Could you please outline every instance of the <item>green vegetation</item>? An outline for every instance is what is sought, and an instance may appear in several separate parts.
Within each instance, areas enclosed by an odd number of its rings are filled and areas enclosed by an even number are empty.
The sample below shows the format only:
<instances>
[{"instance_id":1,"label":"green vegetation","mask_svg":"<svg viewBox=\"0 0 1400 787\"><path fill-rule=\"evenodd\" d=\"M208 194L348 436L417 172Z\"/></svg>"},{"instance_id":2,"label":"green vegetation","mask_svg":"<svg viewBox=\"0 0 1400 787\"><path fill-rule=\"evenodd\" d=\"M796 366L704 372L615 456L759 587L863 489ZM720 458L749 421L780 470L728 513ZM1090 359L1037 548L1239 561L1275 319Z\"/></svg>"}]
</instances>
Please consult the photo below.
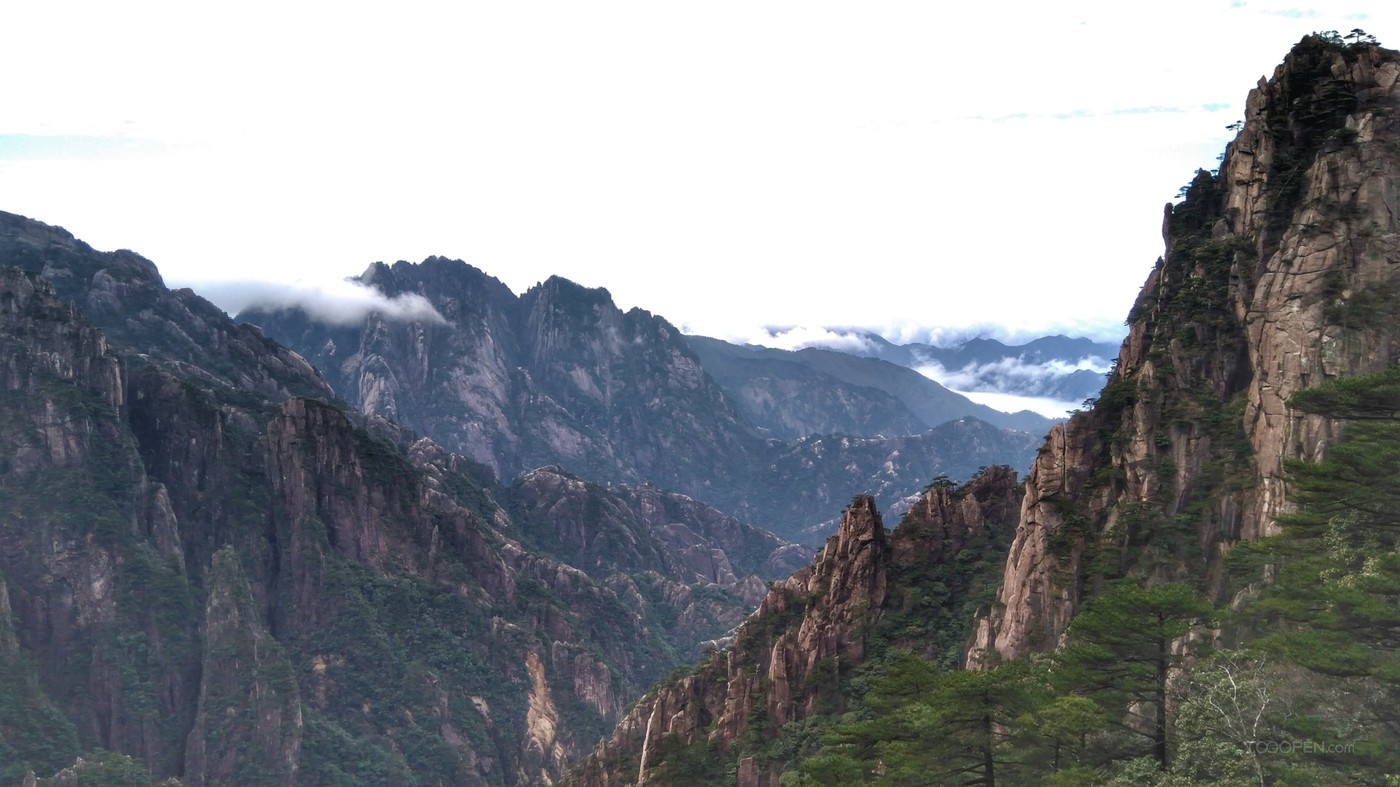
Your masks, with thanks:
<instances>
[{"instance_id":1,"label":"green vegetation","mask_svg":"<svg viewBox=\"0 0 1400 787\"><path fill-rule=\"evenodd\" d=\"M890 653L879 666L858 711L830 728L818 753L804 760L792 776L797 784L1052 784L1101 783L1140 758L1151 758L1160 769L1169 756L1167 714L1171 674L1199 649L1180 640L1210 609L1185 585L1144 586L1127 581L1111 588L1086 606L1067 634L1067 646L1050 658L1008 661L984 672L941 668L926 658L907 653Z\"/></svg>"},{"instance_id":2,"label":"green vegetation","mask_svg":"<svg viewBox=\"0 0 1400 787\"><path fill-rule=\"evenodd\" d=\"M126 755L98 748L88 752L51 778L39 778L36 783L40 787L151 787L157 783L146 768L138 761ZM179 782L172 779L158 784L178 786Z\"/></svg>"},{"instance_id":3,"label":"green vegetation","mask_svg":"<svg viewBox=\"0 0 1400 787\"><path fill-rule=\"evenodd\" d=\"M892 538L908 546L908 558L892 561L886 568L888 595L883 609L869 611L869 623L860 634L866 644L866 660L858 666L831 658L818 660L804 685L790 688L811 700L812 714L775 729L768 714L766 678L761 677L743 733L724 753L710 748L703 740L689 746L671 740L651 762L656 763L655 776L685 774L684 784L733 784L738 760L751 756L761 772L774 768L798 779L809 759L831 784L860 783L842 779L860 770L859 757L823 746L829 735L838 734L869 743L869 753L891 722L881 720L899 708L884 695L905 690L907 669L922 669L921 676L956 669L976 611L992 604L1011 535L1004 523L987 523L971 532L964 543L950 539L942 522L924 522L917 510L907 515ZM777 639L787 636L825 591L818 589L812 598L790 596L782 611L748 619L733 648L740 653L767 653ZM942 689L953 695L980 691L980 685L961 686L955 677ZM954 500L963 500L972 494L972 484L950 490ZM722 656L698 668L698 673L725 668ZM951 489L951 484L940 476L928 488ZM922 739L904 741L914 750L923 745ZM1016 508L1014 495L1005 504L1012 516ZM946 672L950 675L976 676L984 673ZM859 728L843 729L848 720ZM966 729L961 740L976 733ZM997 681L1010 673L997 673Z\"/></svg>"},{"instance_id":4,"label":"green vegetation","mask_svg":"<svg viewBox=\"0 0 1400 787\"><path fill-rule=\"evenodd\" d=\"M79 751L78 733L73 725L45 694L39 683L37 670L32 660L18 648L8 606L0 606L0 784L18 784L30 770L40 774L51 773L73 762ZM4 589L4 580L0 577L0 590Z\"/></svg>"}]
</instances>

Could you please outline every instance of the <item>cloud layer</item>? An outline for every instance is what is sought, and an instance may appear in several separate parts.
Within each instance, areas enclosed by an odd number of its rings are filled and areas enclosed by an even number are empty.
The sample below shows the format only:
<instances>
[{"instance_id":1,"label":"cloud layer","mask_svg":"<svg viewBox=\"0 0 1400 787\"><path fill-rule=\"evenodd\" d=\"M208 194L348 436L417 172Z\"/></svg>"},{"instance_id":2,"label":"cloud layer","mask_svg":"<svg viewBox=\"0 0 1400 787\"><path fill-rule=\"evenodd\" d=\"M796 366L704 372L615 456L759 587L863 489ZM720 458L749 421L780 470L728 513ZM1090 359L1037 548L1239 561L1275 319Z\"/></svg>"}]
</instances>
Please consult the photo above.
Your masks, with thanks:
<instances>
[{"instance_id":1,"label":"cloud layer","mask_svg":"<svg viewBox=\"0 0 1400 787\"><path fill-rule=\"evenodd\" d=\"M1099 376L1098 383L1102 383L1101 375L1109 370L1110 364L1106 359L1098 357L1081 358L1075 361L1054 359L1041 363L1030 362L1020 357L1009 357L988 363L967 365L959 369L950 370L934 360L916 368L919 372L947 387L961 391L983 391L1015 394L1029 396L1048 396L1063 392L1065 378L1079 371L1087 371Z\"/></svg>"},{"instance_id":2,"label":"cloud layer","mask_svg":"<svg viewBox=\"0 0 1400 787\"><path fill-rule=\"evenodd\" d=\"M442 324L447 322L425 297L414 293L403 294L390 298L378 290L350 280L341 280L328 283L297 282L292 284L265 282L216 282L199 284L193 288L231 315L255 307L273 311L300 308L315 320L335 325L347 325L359 322L373 312L393 320L413 320Z\"/></svg>"}]
</instances>

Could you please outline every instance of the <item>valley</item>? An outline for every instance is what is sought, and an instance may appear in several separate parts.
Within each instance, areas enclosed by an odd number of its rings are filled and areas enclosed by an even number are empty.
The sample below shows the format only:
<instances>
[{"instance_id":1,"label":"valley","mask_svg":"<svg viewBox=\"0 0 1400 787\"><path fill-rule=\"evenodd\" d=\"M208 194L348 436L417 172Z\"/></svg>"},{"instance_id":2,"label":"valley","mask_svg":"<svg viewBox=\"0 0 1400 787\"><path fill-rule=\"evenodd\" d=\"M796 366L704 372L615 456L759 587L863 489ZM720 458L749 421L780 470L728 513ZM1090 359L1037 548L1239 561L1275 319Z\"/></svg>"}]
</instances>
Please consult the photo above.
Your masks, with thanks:
<instances>
[{"instance_id":1,"label":"valley","mask_svg":"<svg viewBox=\"0 0 1400 787\"><path fill-rule=\"evenodd\" d=\"M1055 335L1014 346L983 338L942 346L863 334L841 345L778 349L685 334L660 314L618 306L608 290L552 276L520 293L461 259L375 262L348 283L377 307L330 312L284 297L228 314L190 288L169 289L155 263L132 251L99 251L63 228L0 212L0 784L844 785L849 784L1383 784L1396 774L1400 507L1397 365L1400 360L1400 54L1355 34L1310 34L1248 96L1246 114L1215 170L1199 170L1163 215L1163 250L1129 313L1121 346ZM950 389L1084 403L1063 418L996 411Z\"/></svg>"}]
</instances>

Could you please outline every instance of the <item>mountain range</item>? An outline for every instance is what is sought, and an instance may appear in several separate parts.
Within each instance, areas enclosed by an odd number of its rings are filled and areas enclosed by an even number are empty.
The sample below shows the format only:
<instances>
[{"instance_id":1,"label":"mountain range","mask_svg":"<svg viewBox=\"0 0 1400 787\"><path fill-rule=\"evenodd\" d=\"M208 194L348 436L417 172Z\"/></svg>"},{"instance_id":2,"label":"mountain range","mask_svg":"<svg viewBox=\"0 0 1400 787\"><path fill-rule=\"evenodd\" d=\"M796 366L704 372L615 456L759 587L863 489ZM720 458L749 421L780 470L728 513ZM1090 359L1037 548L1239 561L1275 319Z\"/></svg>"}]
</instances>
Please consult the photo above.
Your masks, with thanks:
<instances>
[{"instance_id":1,"label":"mountain range","mask_svg":"<svg viewBox=\"0 0 1400 787\"><path fill-rule=\"evenodd\" d=\"M854 494L871 493L887 508L912 498L937 473L964 480L985 464L1029 465L1037 438L1051 422L1030 412L1011 416L971 402L909 369L882 361L812 349L789 355L685 336L662 318L640 309L622 312L607 291L553 277L516 297L504 284L462 261L432 258L419 263L374 264L354 280L387 299L419 298L442 319L418 321L375 312L347 325L327 322L301 307L247 308L237 316L306 358L349 405L426 433L445 447L486 465L503 481L536 467L553 463L592 481L635 484L646 482L687 494L784 537L819 542L834 525L833 512ZM736 371L736 358L754 359L747 383ZM760 381L774 381L767 393L753 391Z\"/></svg>"},{"instance_id":2,"label":"mountain range","mask_svg":"<svg viewBox=\"0 0 1400 787\"><path fill-rule=\"evenodd\" d=\"M167 290L153 264L130 252L98 253L62 230L8 213L0 218L0 572L0 781L19 781L29 769L51 774L93 749L124 753L151 773L193 783L449 782L520 783L548 781L624 711L633 696L740 623L771 581L808 563L812 553L685 496L650 486L603 486L546 466L502 486L489 469L383 418L349 410L308 363L249 325L238 325L193 292Z\"/></svg>"},{"instance_id":3,"label":"mountain range","mask_svg":"<svg viewBox=\"0 0 1400 787\"><path fill-rule=\"evenodd\" d=\"M1394 469L1400 289L1400 53L1334 34L1307 36L1248 97L1246 117L1216 171L1200 171L1163 217L1165 249L1127 318L1128 332L1089 403L1043 437L1005 427L1037 416L989 413L918 374L925 366L1006 387L1037 365L1086 387L1104 348L1051 336L1033 347L894 345L868 336L869 358L823 350L774 351L685 336L656 314L618 309L607 292L553 277L520 295L460 260L375 263L354 280L400 308L329 317L289 303L229 316L190 290L167 289L154 264L130 251L98 252L59 227L0 212L0 783L37 784L614 784L1133 783L1379 783L1396 771L1394 617L1400 574ZM1323 740L1320 756L1261 758L1258 744L1297 741Z\"/></svg>"}]
</instances>

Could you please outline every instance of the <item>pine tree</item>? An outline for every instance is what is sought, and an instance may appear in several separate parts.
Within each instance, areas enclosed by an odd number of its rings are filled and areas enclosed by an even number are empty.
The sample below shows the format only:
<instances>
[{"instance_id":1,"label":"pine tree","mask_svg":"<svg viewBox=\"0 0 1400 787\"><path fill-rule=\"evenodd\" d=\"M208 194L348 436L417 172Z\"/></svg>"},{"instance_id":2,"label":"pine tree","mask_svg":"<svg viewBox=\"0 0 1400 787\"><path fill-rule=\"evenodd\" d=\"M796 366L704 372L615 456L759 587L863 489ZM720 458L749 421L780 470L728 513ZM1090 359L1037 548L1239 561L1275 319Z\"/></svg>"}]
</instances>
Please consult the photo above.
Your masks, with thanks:
<instances>
[{"instance_id":1,"label":"pine tree","mask_svg":"<svg viewBox=\"0 0 1400 787\"><path fill-rule=\"evenodd\" d=\"M1169 767L1167 701L1169 679L1191 651L1183 639L1193 627L1207 619L1212 609L1190 586L1177 584L1143 587L1129 581L1115 585L1085 604L1068 629L1068 645L1059 655L1057 678L1066 688L1083 692L1097 701L1110 717L1122 717L1124 728L1151 739L1152 754L1161 769Z\"/></svg>"}]
</instances>

